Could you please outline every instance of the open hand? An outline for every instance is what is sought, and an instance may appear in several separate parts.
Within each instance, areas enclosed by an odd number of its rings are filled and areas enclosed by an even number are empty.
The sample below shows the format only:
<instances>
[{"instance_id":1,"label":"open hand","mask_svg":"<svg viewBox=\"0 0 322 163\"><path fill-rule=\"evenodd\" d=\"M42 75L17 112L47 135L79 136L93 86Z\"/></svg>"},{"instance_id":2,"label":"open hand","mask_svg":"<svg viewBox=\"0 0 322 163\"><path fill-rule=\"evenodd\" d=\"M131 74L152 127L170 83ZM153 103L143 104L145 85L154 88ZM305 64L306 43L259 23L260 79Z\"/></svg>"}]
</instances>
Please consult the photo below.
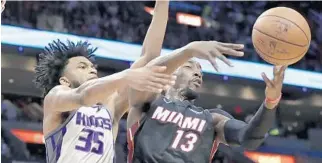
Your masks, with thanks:
<instances>
[{"instance_id":1,"label":"open hand","mask_svg":"<svg viewBox=\"0 0 322 163\"><path fill-rule=\"evenodd\" d=\"M196 57L202 59L208 60L212 65L215 69L217 71L219 70L218 65L216 62L216 58L220 59L221 60L225 63L230 66L234 66L232 64L223 54L240 57L244 55L244 52L239 51L237 50L241 50L245 47L244 46L243 44L239 44L223 43L215 41L196 41L190 43L184 47L187 51L187 52L192 53L193 57Z\"/></svg>"},{"instance_id":2,"label":"open hand","mask_svg":"<svg viewBox=\"0 0 322 163\"><path fill-rule=\"evenodd\" d=\"M144 67L135 69L131 69L129 70L128 79L131 80L130 84L129 86L136 90L149 92L160 93L168 87L175 84L176 76L172 75L164 74L166 67L164 66L146 66Z\"/></svg>"}]
</instances>

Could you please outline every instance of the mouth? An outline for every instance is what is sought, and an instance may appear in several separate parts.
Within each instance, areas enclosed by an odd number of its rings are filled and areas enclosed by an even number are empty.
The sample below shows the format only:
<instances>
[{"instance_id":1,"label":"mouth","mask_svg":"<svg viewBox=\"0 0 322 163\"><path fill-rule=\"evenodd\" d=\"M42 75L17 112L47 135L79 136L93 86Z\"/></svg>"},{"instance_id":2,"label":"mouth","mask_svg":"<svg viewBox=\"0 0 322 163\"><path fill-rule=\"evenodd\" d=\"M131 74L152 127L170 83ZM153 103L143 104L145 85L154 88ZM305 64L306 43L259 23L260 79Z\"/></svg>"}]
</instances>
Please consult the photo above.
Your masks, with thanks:
<instances>
[{"instance_id":1,"label":"mouth","mask_svg":"<svg viewBox=\"0 0 322 163\"><path fill-rule=\"evenodd\" d=\"M192 82L196 87L197 88L201 87L202 82L201 79L197 78L197 79L192 80Z\"/></svg>"},{"instance_id":2,"label":"mouth","mask_svg":"<svg viewBox=\"0 0 322 163\"><path fill-rule=\"evenodd\" d=\"M96 75L91 75L88 79L88 80L97 79L99 77Z\"/></svg>"}]
</instances>

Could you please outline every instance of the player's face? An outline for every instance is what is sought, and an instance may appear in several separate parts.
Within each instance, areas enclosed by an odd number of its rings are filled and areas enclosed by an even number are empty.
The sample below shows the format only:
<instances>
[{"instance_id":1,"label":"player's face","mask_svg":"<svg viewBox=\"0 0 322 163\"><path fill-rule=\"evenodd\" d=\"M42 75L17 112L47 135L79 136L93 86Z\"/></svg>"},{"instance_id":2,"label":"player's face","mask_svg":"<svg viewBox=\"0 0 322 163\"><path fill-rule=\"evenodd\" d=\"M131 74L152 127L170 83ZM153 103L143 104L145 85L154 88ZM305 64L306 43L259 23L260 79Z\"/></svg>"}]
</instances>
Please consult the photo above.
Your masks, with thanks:
<instances>
[{"instance_id":1,"label":"player's face","mask_svg":"<svg viewBox=\"0 0 322 163\"><path fill-rule=\"evenodd\" d=\"M89 80L98 78L97 73L97 71L94 64L89 60L86 57L80 56L76 57L74 57L69 59L68 63L65 68L62 79L63 77L71 87L77 87L85 82ZM60 80L61 82L62 84L62 80Z\"/></svg>"},{"instance_id":2,"label":"player's face","mask_svg":"<svg viewBox=\"0 0 322 163\"><path fill-rule=\"evenodd\" d=\"M184 89L188 88L191 90L195 91L202 86L203 79L202 78L203 76L201 67L199 63L191 60L191 61L186 62L178 71L177 76L176 86L182 89Z\"/></svg>"}]
</instances>

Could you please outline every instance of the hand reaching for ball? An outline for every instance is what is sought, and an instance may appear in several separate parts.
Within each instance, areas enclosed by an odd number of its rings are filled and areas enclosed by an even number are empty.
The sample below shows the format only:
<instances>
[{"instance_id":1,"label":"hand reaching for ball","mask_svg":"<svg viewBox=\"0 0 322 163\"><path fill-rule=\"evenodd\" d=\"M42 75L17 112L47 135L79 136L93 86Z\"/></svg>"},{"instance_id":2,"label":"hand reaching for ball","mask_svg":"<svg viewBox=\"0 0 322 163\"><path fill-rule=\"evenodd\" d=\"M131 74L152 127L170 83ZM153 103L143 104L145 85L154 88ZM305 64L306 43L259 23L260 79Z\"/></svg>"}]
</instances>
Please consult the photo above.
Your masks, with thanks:
<instances>
[{"instance_id":1,"label":"hand reaching for ball","mask_svg":"<svg viewBox=\"0 0 322 163\"><path fill-rule=\"evenodd\" d=\"M267 100L270 100L265 103L267 108L272 109L277 105L281 97L282 88L284 77L285 71L287 67L288 66L274 66L273 72L274 76L272 80L271 80L267 77L265 73L262 73L262 77L264 81L266 84L265 95Z\"/></svg>"}]
</instances>

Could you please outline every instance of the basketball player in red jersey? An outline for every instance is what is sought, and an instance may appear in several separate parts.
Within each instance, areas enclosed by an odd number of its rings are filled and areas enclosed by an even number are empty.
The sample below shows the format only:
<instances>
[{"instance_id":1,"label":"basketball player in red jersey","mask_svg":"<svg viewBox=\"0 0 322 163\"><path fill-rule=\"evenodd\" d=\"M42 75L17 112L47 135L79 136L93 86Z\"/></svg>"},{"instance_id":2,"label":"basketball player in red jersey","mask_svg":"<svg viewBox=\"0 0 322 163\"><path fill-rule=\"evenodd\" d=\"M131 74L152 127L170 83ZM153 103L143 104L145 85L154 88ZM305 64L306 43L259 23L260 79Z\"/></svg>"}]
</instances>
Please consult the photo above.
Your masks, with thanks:
<instances>
[{"instance_id":1,"label":"basketball player in red jersey","mask_svg":"<svg viewBox=\"0 0 322 163\"><path fill-rule=\"evenodd\" d=\"M92 61L94 49L89 48L90 44L86 42L80 42L76 43L70 42L66 44L59 41L55 41L48 46L40 56L36 69L36 77L35 82L44 92L44 108L43 131L46 138L45 143L46 144L47 162L51 163L56 162L114 162L114 142L117 133L119 120L128 109L128 95L127 91L128 87L143 91L161 92L164 87L174 82L174 78L170 75L163 74L166 68L158 66L146 67L142 67L151 60L160 55L161 48L168 18L168 2L158 1L155 7L155 12L143 44L143 50L141 58L134 63L130 69L104 77L98 78L96 69Z\"/></svg>"},{"instance_id":2,"label":"basketball player in red jersey","mask_svg":"<svg viewBox=\"0 0 322 163\"><path fill-rule=\"evenodd\" d=\"M214 109L206 110L194 105L194 101L197 97L196 90L202 86L202 75L201 66L190 58L194 57L209 60L216 70L217 68L216 57L232 67L231 63L223 54L238 56L242 56L243 52L236 51L242 49L243 45L230 44L213 41L198 41L193 42L182 48L176 50L171 54L166 56L162 56L150 62L147 66L158 65L167 66L166 72L169 74L175 72L177 79L175 85L168 89L165 96L158 94L139 91L131 90L130 103L132 107L128 117L128 125L129 161L134 163L145 162L153 163L154 162L172 162L181 163L188 162L201 163L210 162L220 142L229 145L238 145L248 149L255 149L264 141L266 134L273 124L275 116L276 107L281 98L281 92L285 69L285 66L278 68L274 66L274 79L270 81L263 72L262 76L266 84L265 93L266 97L263 103L249 124L235 119L230 114L219 109Z\"/></svg>"}]
</instances>

